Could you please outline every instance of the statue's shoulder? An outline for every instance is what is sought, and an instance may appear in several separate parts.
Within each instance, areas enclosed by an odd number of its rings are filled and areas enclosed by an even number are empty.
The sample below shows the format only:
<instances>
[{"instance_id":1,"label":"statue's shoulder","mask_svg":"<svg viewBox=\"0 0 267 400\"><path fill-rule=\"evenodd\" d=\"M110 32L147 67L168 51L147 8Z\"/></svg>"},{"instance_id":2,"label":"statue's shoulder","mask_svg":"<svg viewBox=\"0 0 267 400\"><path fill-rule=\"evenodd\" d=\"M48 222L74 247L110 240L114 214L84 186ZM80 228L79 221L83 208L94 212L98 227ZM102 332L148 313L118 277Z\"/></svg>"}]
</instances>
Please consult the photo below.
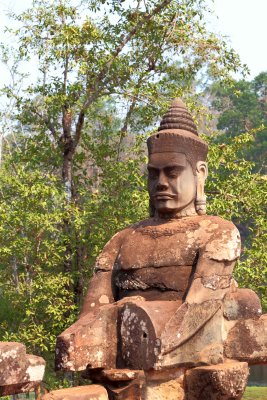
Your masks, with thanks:
<instances>
[{"instance_id":1,"label":"statue's shoulder","mask_svg":"<svg viewBox=\"0 0 267 400\"><path fill-rule=\"evenodd\" d=\"M195 217L201 227L206 227L215 231L219 232L223 230L231 231L235 230L236 231L237 229L233 222L225 219L219 216L207 215L201 215Z\"/></svg>"},{"instance_id":2,"label":"statue's shoulder","mask_svg":"<svg viewBox=\"0 0 267 400\"><path fill-rule=\"evenodd\" d=\"M129 226L132 230L135 230L140 228L144 228L148 226L155 225L157 225L154 218L146 218L146 219L139 221Z\"/></svg>"},{"instance_id":3,"label":"statue's shoulder","mask_svg":"<svg viewBox=\"0 0 267 400\"><path fill-rule=\"evenodd\" d=\"M200 229L203 242L203 252L206 257L219 261L225 260L230 261L236 260L240 256L241 246L241 241L239 232L235 225L230 221L217 216L203 215L205 216L199 216L198 219Z\"/></svg>"},{"instance_id":4,"label":"statue's shoulder","mask_svg":"<svg viewBox=\"0 0 267 400\"><path fill-rule=\"evenodd\" d=\"M128 237L129 233L130 234L138 228L144 227L150 225L152 219L148 218L149 219L142 220L135 223L127 226L123 229L114 234L111 238L106 244L103 249L104 250L111 247L115 247L119 246L120 247L123 242L124 239Z\"/></svg>"},{"instance_id":5,"label":"statue's shoulder","mask_svg":"<svg viewBox=\"0 0 267 400\"><path fill-rule=\"evenodd\" d=\"M128 240L137 227L145 226L145 225L149 224L149 219L147 219L128 226L123 229L124 230L119 231L114 235L111 238L105 245L101 253L97 258L95 266L95 271L108 271L112 270L113 266L121 248L124 243L125 239Z\"/></svg>"},{"instance_id":6,"label":"statue's shoulder","mask_svg":"<svg viewBox=\"0 0 267 400\"><path fill-rule=\"evenodd\" d=\"M106 244L103 249L104 250L105 248L114 247L120 246L122 244L123 240L134 228L134 224L126 227L120 231L116 232Z\"/></svg>"},{"instance_id":7,"label":"statue's shoulder","mask_svg":"<svg viewBox=\"0 0 267 400\"><path fill-rule=\"evenodd\" d=\"M107 242L103 248L102 252L100 254L97 258L95 266L95 271L108 271L112 270L115 260L123 242L124 238L131 233L132 229L132 226L129 226L113 235L109 241Z\"/></svg>"}]
</instances>

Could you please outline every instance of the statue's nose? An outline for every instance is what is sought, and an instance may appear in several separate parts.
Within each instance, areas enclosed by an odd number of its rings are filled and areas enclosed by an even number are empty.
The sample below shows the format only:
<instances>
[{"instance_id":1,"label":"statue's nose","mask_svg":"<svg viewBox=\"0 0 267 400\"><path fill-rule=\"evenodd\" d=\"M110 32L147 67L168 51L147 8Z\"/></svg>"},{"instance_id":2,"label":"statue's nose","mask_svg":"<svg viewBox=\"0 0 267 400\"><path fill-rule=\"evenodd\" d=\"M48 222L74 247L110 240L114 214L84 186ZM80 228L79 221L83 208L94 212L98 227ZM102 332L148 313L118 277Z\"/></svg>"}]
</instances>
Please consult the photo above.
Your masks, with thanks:
<instances>
[{"instance_id":1,"label":"statue's nose","mask_svg":"<svg viewBox=\"0 0 267 400\"><path fill-rule=\"evenodd\" d=\"M157 190L166 190L168 187L168 181L166 176L162 170L159 174L157 185Z\"/></svg>"}]
</instances>

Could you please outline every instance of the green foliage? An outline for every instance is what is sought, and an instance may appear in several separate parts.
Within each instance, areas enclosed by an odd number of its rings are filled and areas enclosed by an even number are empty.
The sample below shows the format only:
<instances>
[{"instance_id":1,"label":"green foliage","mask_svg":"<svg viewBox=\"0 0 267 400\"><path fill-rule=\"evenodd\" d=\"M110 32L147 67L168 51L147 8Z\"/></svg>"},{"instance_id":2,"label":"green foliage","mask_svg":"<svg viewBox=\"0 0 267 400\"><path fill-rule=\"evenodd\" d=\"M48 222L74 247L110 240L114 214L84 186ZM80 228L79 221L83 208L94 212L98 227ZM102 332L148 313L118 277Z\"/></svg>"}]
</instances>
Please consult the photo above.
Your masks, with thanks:
<instances>
[{"instance_id":1,"label":"green foliage","mask_svg":"<svg viewBox=\"0 0 267 400\"><path fill-rule=\"evenodd\" d=\"M241 259L235 272L239 284L244 287L250 287L258 293L262 300L263 308L267 310L266 287L267 259L266 236L267 232L266 209L267 184L266 173L267 137L266 133L267 121L266 116L267 72L262 72L251 81L240 80L233 83L231 87L221 87L217 85L213 85L211 92L214 96L212 104L215 109L219 111L217 127L223 131L213 139L214 145L210 151L212 176L209 184L213 200L213 210L231 218L239 227L243 241L243 251Z\"/></svg>"},{"instance_id":2,"label":"green foliage","mask_svg":"<svg viewBox=\"0 0 267 400\"><path fill-rule=\"evenodd\" d=\"M205 0L166 0L159 2L152 0L146 1L145 7L140 1L126 2L118 2L84 1L79 5L67 0L45 1L34 0L32 7L19 15L14 14L10 15L17 23L17 30L6 29L16 37L18 55L14 56L16 60L28 62L38 59L39 80L26 87L20 94L17 87L5 86L4 93L16 102L16 116L26 129L33 132L49 133L60 147L62 131L62 117L67 114L70 133L73 138L77 138L79 123L90 106L106 95L114 95L120 101L133 101L140 105L146 99L158 109L161 101L179 92L179 87L188 90L199 71L209 69L210 75L220 79L229 79L229 72L241 68L240 59L227 44L208 30L205 23L205 16L209 11ZM4 49L2 58L5 63L10 63L8 50ZM176 76L174 85L168 78Z\"/></svg>"},{"instance_id":3,"label":"green foliage","mask_svg":"<svg viewBox=\"0 0 267 400\"><path fill-rule=\"evenodd\" d=\"M254 163L241 156L246 152L247 146L255 140L255 130L229 139L227 143L216 144L216 137L210 138L209 159L209 168L210 172L207 184L207 189L209 205L209 213L219 215L234 222L240 230L243 241L241 259L234 271L235 276L240 286L244 287L248 287L256 291L261 298L264 309L267 310L266 287L267 261L267 243L266 239L267 231L266 208L267 182L267 178L259 173L253 172L254 168Z\"/></svg>"},{"instance_id":4,"label":"green foliage","mask_svg":"<svg viewBox=\"0 0 267 400\"><path fill-rule=\"evenodd\" d=\"M141 171L141 166L144 162L144 156L141 148L144 141L142 135L132 140L131 144L125 147L124 161L117 160L116 134L112 136L108 122L100 137L93 138L88 136L75 160L76 184L79 189L79 201L67 204L62 183L56 176L36 169L35 159L31 162L31 155L36 149L29 144L24 147L24 153L20 150L14 151L12 157L7 157L0 173L0 206L1 210L0 225L1 234L0 245L1 262L0 266L1 280L0 288L2 308L0 316L0 332L2 340L15 340L23 342L35 353L42 353L53 350L56 336L69 326L76 316L75 295L72 286L81 281L88 282L95 259L103 246L115 232L145 216L147 208L144 176ZM73 248L78 245L81 269L77 270L74 257L72 273L64 273L65 250L69 242ZM84 160L83 152L90 156L98 177L89 176L83 164ZM62 222L67 214L72 222L71 236L67 238L62 226Z\"/></svg>"},{"instance_id":5,"label":"green foliage","mask_svg":"<svg viewBox=\"0 0 267 400\"><path fill-rule=\"evenodd\" d=\"M240 80L235 82L229 87L222 87L216 84L212 87L211 92L216 96L212 103L213 107L219 112L217 128L225 132L218 137L218 142L226 142L230 138L244 133L255 128L255 140L248 144L248 148L244 153L248 159L255 163L255 170L260 170L266 173L267 137L267 72L262 72L251 81Z\"/></svg>"},{"instance_id":6,"label":"green foliage","mask_svg":"<svg viewBox=\"0 0 267 400\"><path fill-rule=\"evenodd\" d=\"M0 328L1 340L20 341L24 343L37 354L54 348L56 336L75 319L75 308L73 300L73 294L69 289L73 278L63 273L61 267L65 249L65 239L62 234L61 223L62 225L63 211L62 204L64 197L63 191L59 189L57 179L53 176L36 171L30 171L18 164L9 163L0 170L0 184L1 188L0 197L0 256L1 260L0 267L1 278L0 283L0 297L2 306L0 316Z\"/></svg>"},{"instance_id":7,"label":"green foliage","mask_svg":"<svg viewBox=\"0 0 267 400\"><path fill-rule=\"evenodd\" d=\"M1 291L5 292L2 296L5 303L8 301L8 312L1 316L1 332L2 340L7 341L17 341L23 343L36 354L43 354L46 352L54 350L56 336L72 323L75 319L75 307L73 303L72 294L67 288L71 283L70 278L60 273L53 275L45 273L39 273L34 276L29 283L27 277L20 275L20 282L17 292L14 293L10 282L1 285Z\"/></svg>"}]
</instances>

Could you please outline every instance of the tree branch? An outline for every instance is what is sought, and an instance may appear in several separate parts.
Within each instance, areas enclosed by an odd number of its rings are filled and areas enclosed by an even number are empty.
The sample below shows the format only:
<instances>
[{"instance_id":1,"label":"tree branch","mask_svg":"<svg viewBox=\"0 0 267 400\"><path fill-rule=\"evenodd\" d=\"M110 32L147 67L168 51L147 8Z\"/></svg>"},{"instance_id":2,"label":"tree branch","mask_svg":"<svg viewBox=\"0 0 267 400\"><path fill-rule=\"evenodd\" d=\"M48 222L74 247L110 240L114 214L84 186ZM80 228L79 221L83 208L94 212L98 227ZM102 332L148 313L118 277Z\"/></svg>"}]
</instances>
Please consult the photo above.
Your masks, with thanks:
<instances>
[{"instance_id":1,"label":"tree branch","mask_svg":"<svg viewBox=\"0 0 267 400\"><path fill-rule=\"evenodd\" d=\"M28 105L28 109L34 114L40 118L40 120L44 122L50 132L57 143L57 137L55 128L53 124L50 119L46 116L44 116L40 113L33 107L29 107Z\"/></svg>"},{"instance_id":2,"label":"tree branch","mask_svg":"<svg viewBox=\"0 0 267 400\"><path fill-rule=\"evenodd\" d=\"M118 145L117 156L117 161L119 160L121 148L122 142L126 134L128 127L129 122L132 114L134 110L136 104L137 98L136 96L133 96L131 104L127 112L125 120L122 128L120 132L120 136Z\"/></svg>"},{"instance_id":3,"label":"tree branch","mask_svg":"<svg viewBox=\"0 0 267 400\"><path fill-rule=\"evenodd\" d=\"M95 90L98 83L102 82L104 77L114 61L122 51L128 43L136 34L143 26L144 24L150 20L162 10L171 3L172 0L164 0L162 3L158 4L155 8L150 14L146 14L142 20L138 22L134 28L127 34L122 38L121 42L112 54L111 58L108 60L102 70L101 70L95 83L93 92L97 95L99 94L101 89ZM95 96L89 96L85 101L83 107L85 111L88 108L92 102L92 98Z\"/></svg>"},{"instance_id":4,"label":"tree branch","mask_svg":"<svg viewBox=\"0 0 267 400\"><path fill-rule=\"evenodd\" d=\"M79 114L78 119L76 126L74 142L74 148L76 148L80 140L82 129L84 124L84 120L85 114L83 109L82 109Z\"/></svg>"},{"instance_id":5,"label":"tree branch","mask_svg":"<svg viewBox=\"0 0 267 400\"><path fill-rule=\"evenodd\" d=\"M162 10L171 3L172 0L164 0L159 4L158 4L150 14L146 14L142 20L138 22L134 28L127 34L123 37L120 44L118 45L108 61L100 72L94 84L94 88L88 89L89 94L87 98L84 102L77 121L73 145L75 149L79 142L84 122L85 112L88 108L98 96L102 89L102 87L97 89L96 88L99 83L102 82L106 74L114 61L122 51L128 43L136 34L143 26L146 22L150 20ZM135 105L136 99L134 103Z\"/></svg>"}]
</instances>

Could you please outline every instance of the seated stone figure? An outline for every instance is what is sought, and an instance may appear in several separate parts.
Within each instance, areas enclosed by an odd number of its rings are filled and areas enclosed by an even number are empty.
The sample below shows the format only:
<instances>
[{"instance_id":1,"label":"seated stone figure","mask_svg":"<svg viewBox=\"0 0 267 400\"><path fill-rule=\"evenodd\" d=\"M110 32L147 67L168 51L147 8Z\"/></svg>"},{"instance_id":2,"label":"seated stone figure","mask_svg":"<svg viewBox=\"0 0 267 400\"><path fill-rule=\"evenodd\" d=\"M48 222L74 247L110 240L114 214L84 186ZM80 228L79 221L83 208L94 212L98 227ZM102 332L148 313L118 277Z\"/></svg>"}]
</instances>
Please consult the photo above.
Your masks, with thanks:
<instances>
[{"instance_id":1,"label":"seated stone figure","mask_svg":"<svg viewBox=\"0 0 267 400\"><path fill-rule=\"evenodd\" d=\"M95 274L91 280L79 320L59 336L57 344L57 369L98 371L99 380L117 382L110 398L137 399L160 399L160 388L166 395L166 382L172 382L168 399L182 399L185 391L191 393L187 399L239 399L245 387L248 373L246 361L253 363L266 362L266 339L261 339L254 329L256 323L258 331L266 328L266 319L262 318L259 299L253 291L246 289L238 289L231 273L240 254L240 235L234 224L219 217L205 215L206 198L204 192L204 185L207 174L206 158L208 150L207 144L199 137L193 120L182 100L176 99L162 121L159 130L148 139L148 188L150 199L151 217L128 227L114 236L105 246L96 263ZM123 386L121 382L135 380L139 370L139 383L142 375L145 392L117 395ZM218 392L217 396L209 397L208 391L203 398L198 393L203 393L203 387L197 387L200 376L209 376L205 382L216 375L215 381L210 383L212 393ZM225 378L225 371L238 378L235 385ZM247 342L242 346L244 331ZM187 384L181 377L187 375ZM224 382L220 376L223 369Z\"/></svg>"}]
</instances>

